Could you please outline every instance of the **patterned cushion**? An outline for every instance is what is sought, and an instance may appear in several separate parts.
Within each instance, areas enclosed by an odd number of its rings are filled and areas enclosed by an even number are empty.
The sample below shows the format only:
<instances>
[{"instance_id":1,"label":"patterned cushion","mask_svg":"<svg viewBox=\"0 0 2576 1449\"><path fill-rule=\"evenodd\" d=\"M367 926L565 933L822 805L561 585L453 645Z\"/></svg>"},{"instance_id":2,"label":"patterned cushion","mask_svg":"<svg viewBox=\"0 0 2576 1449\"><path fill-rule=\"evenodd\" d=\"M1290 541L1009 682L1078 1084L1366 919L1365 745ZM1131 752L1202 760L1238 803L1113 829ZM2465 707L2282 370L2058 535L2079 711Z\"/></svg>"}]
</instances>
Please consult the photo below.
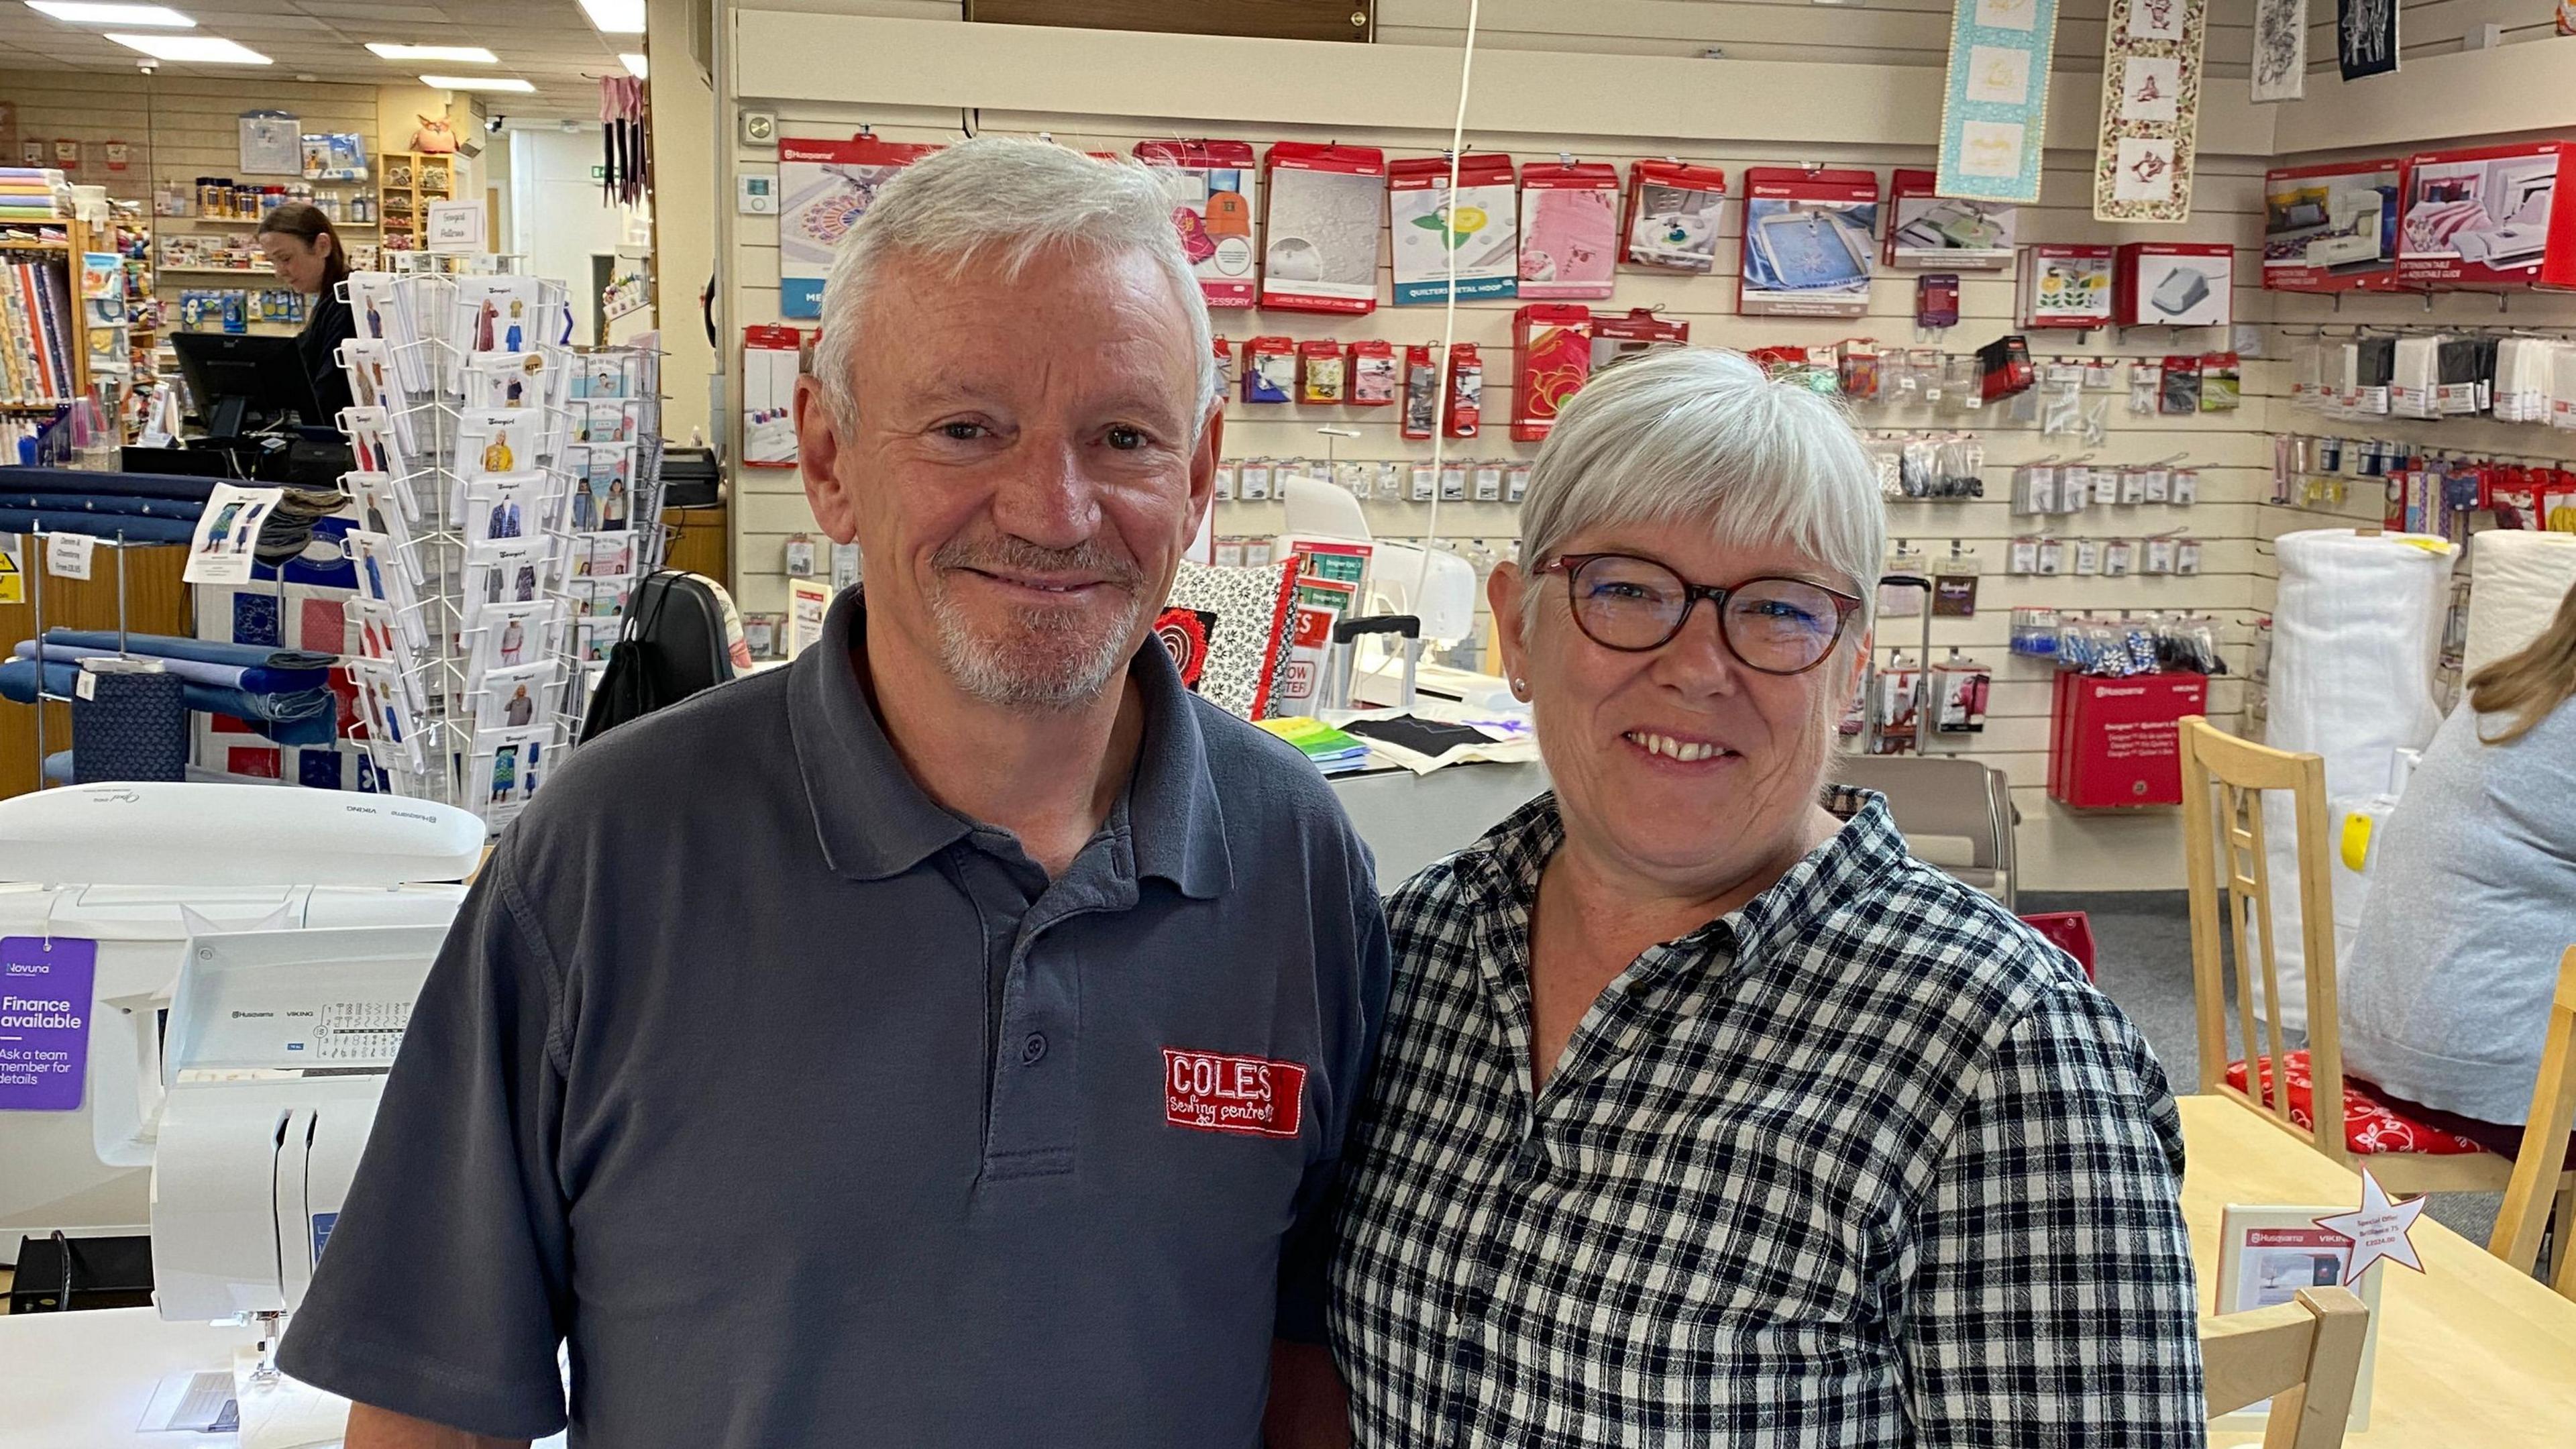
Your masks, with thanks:
<instances>
[{"instance_id":1,"label":"patterned cushion","mask_svg":"<svg viewBox=\"0 0 2576 1449\"><path fill-rule=\"evenodd\" d=\"M2344 1081L2344 1122L2348 1150L2359 1155L2398 1154L2459 1155L2482 1152L2484 1148L2475 1140L2404 1117L2372 1095L2368 1084L2346 1074ZM2303 1130L2313 1130L2310 1052L2298 1049L2285 1055L2291 1121ZM2263 1093L2254 1094L2258 1105L2274 1100L2270 1058L2260 1058ZM2247 1064L2239 1060L2229 1066L2225 1079L2230 1087L2246 1091Z\"/></svg>"},{"instance_id":2,"label":"patterned cushion","mask_svg":"<svg viewBox=\"0 0 2576 1449\"><path fill-rule=\"evenodd\" d=\"M1155 631L1190 688L1239 717L1252 721L1268 716L1275 683L1284 668L1290 644L1291 601L1300 560L1293 557L1268 566L1223 568L1181 562Z\"/></svg>"}]
</instances>

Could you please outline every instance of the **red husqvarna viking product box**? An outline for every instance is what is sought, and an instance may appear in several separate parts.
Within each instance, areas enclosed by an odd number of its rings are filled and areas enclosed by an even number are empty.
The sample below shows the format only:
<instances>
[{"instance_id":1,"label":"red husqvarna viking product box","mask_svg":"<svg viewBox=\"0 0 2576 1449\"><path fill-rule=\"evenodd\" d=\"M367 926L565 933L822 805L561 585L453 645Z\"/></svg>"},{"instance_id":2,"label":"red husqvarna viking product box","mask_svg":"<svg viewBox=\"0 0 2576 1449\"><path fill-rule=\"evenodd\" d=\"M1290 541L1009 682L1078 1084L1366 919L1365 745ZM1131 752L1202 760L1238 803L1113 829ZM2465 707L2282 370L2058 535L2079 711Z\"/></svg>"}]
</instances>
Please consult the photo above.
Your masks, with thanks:
<instances>
[{"instance_id":1,"label":"red husqvarna viking product box","mask_svg":"<svg viewBox=\"0 0 2576 1449\"><path fill-rule=\"evenodd\" d=\"M2401 163L2394 158L2272 170L2266 173L2262 284L2269 291L2327 292L2392 289L2396 284L2396 244L2403 193Z\"/></svg>"},{"instance_id":2,"label":"red husqvarna viking product box","mask_svg":"<svg viewBox=\"0 0 2576 1449\"><path fill-rule=\"evenodd\" d=\"M2224 243L2129 243L2119 246L2113 273L2114 315L2120 326L2226 327L2232 323L2234 247Z\"/></svg>"},{"instance_id":3,"label":"red husqvarna viking product box","mask_svg":"<svg viewBox=\"0 0 2576 1449\"><path fill-rule=\"evenodd\" d=\"M2563 197L2562 178L2570 178L2576 142L2538 142L2418 154L2405 165L2405 202L2396 255L2397 283L2402 286L2513 284L2576 287L2576 200Z\"/></svg>"},{"instance_id":4,"label":"red husqvarna viking product box","mask_svg":"<svg viewBox=\"0 0 2576 1449\"><path fill-rule=\"evenodd\" d=\"M1880 188L1875 172L1863 170L1755 167L1742 173L1745 190L1739 312L1746 315L1861 317L1868 311Z\"/></svg>"},{"instance_id":5,"label":"red husqvarna viking product box","mask_svg":"<svg viewBox=\"0 0 2576 1449\"><path fill-rule=\"evenodd\" d=\"M1591 369L1592 315L1584 305L1568 303L1532 303L1516 310L1514 328L1516 368L1511 434L1515 441L1539 441L1547 437L1561 408L1587 380Z\"/></svg>"},{"instance_id":6,"label":"red husqvarna viking product box","mask_svg":"<svg viewBox=\"0 0 2576 1449\"><path fill-rule=\"evenodd\" d=\"M1387 204L1386 163L1377 148L1279 142L1265 153L1262 186L1266 207L1260 299L1262 308L1357 315L1375 310L1377 282Z\"/></svg>"},{"instance_id":7,"label":"red husqvarna viking product box","mask_svg":"<svg viewBox=\"0 0 2576 1449\"><path fill-rule=\"evenodd\" d=\"M2062 670L2055 679L2048 789L2051 798L2073 808L2086 809L2178 804L2182 801L2179 720L2206 712L2208 676L2181 672L2107 678Z\"/></svg>"}]
</instances>

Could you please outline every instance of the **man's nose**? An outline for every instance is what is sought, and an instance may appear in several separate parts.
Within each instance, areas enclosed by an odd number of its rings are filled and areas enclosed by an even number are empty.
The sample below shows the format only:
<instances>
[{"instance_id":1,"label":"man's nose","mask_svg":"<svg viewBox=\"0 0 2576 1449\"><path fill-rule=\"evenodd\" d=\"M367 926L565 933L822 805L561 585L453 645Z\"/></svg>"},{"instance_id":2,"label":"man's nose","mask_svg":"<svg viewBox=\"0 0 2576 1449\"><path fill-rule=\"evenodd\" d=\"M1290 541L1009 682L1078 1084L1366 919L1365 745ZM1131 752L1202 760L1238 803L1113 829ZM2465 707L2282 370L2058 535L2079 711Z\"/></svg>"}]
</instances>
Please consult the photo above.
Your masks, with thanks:
<instances>
[{"instance_id":1,"label":"man's nose","mask_svg":"<svg viewBox=\"0 0 2576 1449\"><path fill-rule=\"evenodd\" d=\"M1082 451L1077 440L1065 435L1032 436L995 487L992 508L995 523L1004 531L1046 548L1074 548L1088 541L1098 529L1100 514L1095 487L1084 471Z\"/></svg>"}]
</instances>

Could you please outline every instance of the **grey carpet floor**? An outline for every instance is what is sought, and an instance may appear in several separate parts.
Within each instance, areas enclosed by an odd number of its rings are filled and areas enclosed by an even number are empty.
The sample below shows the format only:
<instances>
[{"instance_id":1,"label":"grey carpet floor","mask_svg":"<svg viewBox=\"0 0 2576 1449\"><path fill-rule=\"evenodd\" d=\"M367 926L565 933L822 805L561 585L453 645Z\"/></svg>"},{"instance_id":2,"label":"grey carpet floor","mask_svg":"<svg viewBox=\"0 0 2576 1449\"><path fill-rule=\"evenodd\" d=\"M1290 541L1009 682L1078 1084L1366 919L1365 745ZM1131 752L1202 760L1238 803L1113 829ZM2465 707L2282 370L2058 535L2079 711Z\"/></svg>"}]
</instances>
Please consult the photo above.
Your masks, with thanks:
<instances>
[{"instance_id":1,"label":"grey carpet floor","mask_svg":"<svg viewBox=\"0 0 2576 1449\"><path fill-rule=\"evenodd\" d=\"M2125 1013L2155 1050L2177 1094L2191 1091L2199 1078L2187 897L2184 892L2141 892L2021 893L2017 908L2023 914L2079 910L2087 913L2097 948L2097 984ZM2501 1204L2501 1194L2436 1193L2427 1214L2477 1245L2486 1244Z\"/></svg>"}]
</instances>

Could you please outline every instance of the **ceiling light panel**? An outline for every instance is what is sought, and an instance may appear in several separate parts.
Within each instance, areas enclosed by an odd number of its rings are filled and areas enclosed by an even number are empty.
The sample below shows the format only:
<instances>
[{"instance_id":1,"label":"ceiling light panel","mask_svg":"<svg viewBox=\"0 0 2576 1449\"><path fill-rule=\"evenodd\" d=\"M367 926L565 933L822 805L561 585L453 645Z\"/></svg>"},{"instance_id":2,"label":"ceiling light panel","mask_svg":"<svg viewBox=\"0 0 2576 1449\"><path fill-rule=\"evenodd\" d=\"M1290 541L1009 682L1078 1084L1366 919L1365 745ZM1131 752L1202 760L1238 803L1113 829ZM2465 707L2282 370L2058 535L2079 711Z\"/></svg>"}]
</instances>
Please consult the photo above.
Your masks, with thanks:
<instances>
[{"instance_id":1,"label":"ceiling light panel","mask_svg":"<svg viewBox=\"0 0 2576 1449\"><path fill-rule=\"evenodd\" d=\"M643 53L619 53L618 59L630 75L639 80L648 78L648 69L647 58Z\"/></svg>"},{"instance_id":2,"label":"ceiling light panel","mask_svg":"<svg viewBox=\"0 0 2576 1449\"><path fill-rule=\"evenodd\" d=\"M266 65L272 63L269 57L223 37L173 34L136 34L110 33L105 37L113 42L166 61L185 63Z\"/></svg>"},{"instance_id":3,"label":"ceiling light panel","mask_svg":"<svg viewBox=\"0 0 2576 1449\"><path fill-rule=\"evenodd\" d=\"M74 0L28 0L28 8L65 23L187 29L196 26L193 19L173 9L151 5L104 3L78 3Z\"/></svg>"},{"instance_id":4,"label":"ceiling light panel","mask_svg":"<svg viewBox=\"0 0 2576 1449\"><path fill-rule=\"evenodd\" d=\"M582 9L596 30L609 34L642 34L646 28L646 0L578 0Z\"/></svg>"},{"instance_id":5,"label":"ceiling light panel","mask_svg":"<svg viewBox=\"0 0 2576 1449\"><path fill-rule=\"evenodd\" d=\"M425 74L418 77L423 84L432 88L454 91L479 91L525 93L534 92L535 86L525 79L509 77L480 77Z\"/></svg>"},{"instance_id":6,"label":"ceiling light panel","mask_svg":"<svg viewBox=\"0 0 2576 1449\"><path fill-rule=\"evenodd\" d=\"M487 48L474 46L419 45L370 41L364 48L380 58L391 61L497 64L497 56Z\"/></svg>"}]
</instances>

